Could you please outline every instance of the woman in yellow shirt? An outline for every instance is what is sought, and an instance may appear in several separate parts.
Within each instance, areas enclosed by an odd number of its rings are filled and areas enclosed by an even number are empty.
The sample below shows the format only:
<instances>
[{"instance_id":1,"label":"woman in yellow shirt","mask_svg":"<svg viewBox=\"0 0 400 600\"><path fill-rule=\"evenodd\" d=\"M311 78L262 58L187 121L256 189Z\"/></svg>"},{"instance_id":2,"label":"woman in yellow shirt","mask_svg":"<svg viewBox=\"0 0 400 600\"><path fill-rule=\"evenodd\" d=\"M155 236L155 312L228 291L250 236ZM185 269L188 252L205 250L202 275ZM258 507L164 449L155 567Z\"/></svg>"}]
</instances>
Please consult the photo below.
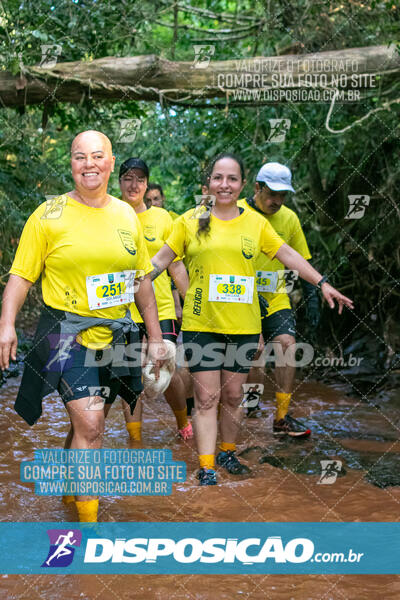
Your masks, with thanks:
<instances>
[{"instance_id":1,"label":"woman in yellow shirt","mask_svg":"<svg viewBox=\"0 0 400 600\"><path fill-rule=\"evenodd\" d=\"M290 269L298 271L300 276L315 285L319 285L330 306L334 306L333 298L337 298L340 313L344 304L352 309L352 302L327 283L326 279L280 238L266 219L247 208L238 208L237 203L245 182L243 163L235 155L224 153L213 160L207 175L207 191L214 199L210 209L202 208L188 211L174 222L174 229L166 244L151 260L155 268L150 278L155 279L176 257L185 255L189 272L189 286L185 296L182 327L186 355L194 381L195 407L195 431L200 467L198 477L201 485L216 485L215 450L217 435L217 406L221 402L220 424L221 444L216 463L232 474L249 473L248 467L240 463L235 454L237 437L241 415L242 385L246 382L252 359L256 353L261 330L260 312L255 280L256 260L261 251L271 258L276 257Z\"/></svg>"}]
</instances>

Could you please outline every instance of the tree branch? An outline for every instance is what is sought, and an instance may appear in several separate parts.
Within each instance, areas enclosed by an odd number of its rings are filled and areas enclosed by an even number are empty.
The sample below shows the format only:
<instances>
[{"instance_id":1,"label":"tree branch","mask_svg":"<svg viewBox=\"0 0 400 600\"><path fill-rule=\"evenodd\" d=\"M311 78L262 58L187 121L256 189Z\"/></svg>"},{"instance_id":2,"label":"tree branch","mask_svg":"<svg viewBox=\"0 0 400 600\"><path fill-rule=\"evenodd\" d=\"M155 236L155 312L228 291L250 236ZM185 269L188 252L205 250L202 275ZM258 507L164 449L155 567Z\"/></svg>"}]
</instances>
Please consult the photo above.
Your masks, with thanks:
<instances>
[{"instance_id":1,"label":"tree branch","mask_svg":"<svg viewBox=\"0 0 400 600\"><path fill-rule=\"evenodd\" d=\"M246 97L244 102L234 97L240 106L268 104L272 102L263 102L263 91L277 88L275 77L280 76L279 90L305 88L304 75L310 72L310 63L322 65L328 61L332 67L328 75L341 75L349 85L355 68L351 65L357 64L357 75L369 74L394 75L400 73L400 57L396 51L385 46L371 47L323 52L317 54L245 58L225 61L194 61L179 62L166 60L154 55L131 57L107 57L90 61L59 63L51 69L34 66L23 66L23 72L16 76L8 72L0 71L0 105L17 107L40 104L46 101L79 103L89 90L93 101L147 100L159 101L163 98L172 102L225 98L231 98L238 91L257 90L259 98ZM322 67L312 69L313 75L324 72ZM327 122L328 128L331 110Z\"/></svg>"}]
</instances>

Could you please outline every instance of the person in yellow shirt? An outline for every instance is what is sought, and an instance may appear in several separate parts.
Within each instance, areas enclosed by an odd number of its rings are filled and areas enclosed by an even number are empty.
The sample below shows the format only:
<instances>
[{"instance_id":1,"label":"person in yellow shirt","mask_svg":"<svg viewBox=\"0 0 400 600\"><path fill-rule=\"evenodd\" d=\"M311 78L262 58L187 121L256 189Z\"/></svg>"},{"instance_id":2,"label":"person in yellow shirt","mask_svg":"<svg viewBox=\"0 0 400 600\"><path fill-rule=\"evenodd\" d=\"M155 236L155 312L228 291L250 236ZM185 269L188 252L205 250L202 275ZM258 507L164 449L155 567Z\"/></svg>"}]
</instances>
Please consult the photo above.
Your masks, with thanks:
<instances>
[{"instance_id":1,"label":"person in yellow shirt","mask_svg":"<svg viewBox=\"0 0 400 600\"><path fill-rule=\"evenodd\" d=\"M245 183L244 168L241 160L233 154L225 153L213 159L207 174L207 192L213 199L208 208L202 206L188 211L175 221L172 233L163 247L153 258L154 271L151 276L154 280L176 257L185 255L189 272L189 286L185 294L182 328L187 361L194 381L195 407L196 411L194 423L200 469L198 476L201 485L216 485L215 463L235 475L247 473L251 470L238 460L235 451L241 416L242 385L246 382L251 363L257 353L261 330L261 319L255 279L256 265L260 253L277 258L289 268L298 270L301 276L314 285L320 284L322 291L330 306L334 307L334 298L338 301L340 313L344 305L352 307L352 302L328 284L320 274L279 236L265 218L247 207L240 207L236 204ZM217 437L217 408L221 401L220 424L221 440L220 451L215 459L215 449Z\"/></svg>"},{"instance_id":2,"label":"person in yellow shirt","mask_svg":"<svg viewBox=\"0 0 400 600\"><path fill-rule=\"evenodd\" d=\"M154 256L163 245L171 233L173 222L167 211L160 207L154 206L147 207L144 201L144 195L148 184L149 172L148 166L142 159L133 157L123 162L120 167L119 180L122 197L134 210L142 226L146 244L150 257ZM176 344L179 329L171 287L171 280L166 271L154 282L154 287L161 330L164 339ZM164 393L166 399L175 415L179 435L185 440L193 437L192 427L187 418L187 412L185 386L178 371L175 369L168 387ZM132 440L137 441L141 439L142 404L140 399L132 415L129 406L123 399L123 406L127 429ZM169 272L176 282L178 287L187 287L188 276L185 268L181 260L177 260L169 266ZM142 341L146 334L142 319L134 304L132 308L133 319L140 325Z\"/></svg>"},{"instance_id":3,"label":"person in yellow shirt","mask_svg":"<svg viewBox=\"0 0 400 600\"><path fill-rule=\"evenodd\" d=\"M162 186L156 183L149 183L146 190L145 199L145 203L147 207L154 206L161 208L164 208L165 197ZM173 220L179 217L179 214L171 210L167 211Z\"/></svg>"},{"instance_id":4,"label":"person in yellow shirt","mask_svg":"<svg viewBox=\"0 0 400 600\"><path fill-rule=\"evenodd\" d=\"M309 260L311 256L300 222L295 212L284 205L287 192L293 192L291 172L289 168L279 163L270 162L263 165L257 174L254 197L239 201L239 206L246 206L264 216L282 238L305 259ZM264 343L277 343L281 345L283 355L295 341L296 322L287 291L293 284L288 281L288 275L282 263L277 258L271 259L261 254L257 262L257 288L260 299ZM277 408L273 425L274 434L301 438L309 436L311 431L299 421L288 414L289 406L293 390L295 374L295 367L287 364L280 366L275 365L276 395ZM316 288L301 279L307 306L307 315L311 325L316 328L319 318L319 301ZM263 373L258 373L256 368L252 368L249 377L249 383L258 383L263 381ZM247 417L259 416L259 405L248 408Z\"/></svg>"},{"instance_id":5,"label":"person in yellow shirt","mask_svg":"<svg viewBox=\"0 0 400 600\"><path fill-rule=\"evenodd\" d=\"M165 197L162 186L156 183L149 183L146 190L145 199L145 203L148 208L151 206L155 206L160 208L164 208ZM172 280L172 293L175 305L175 310L177 319L179 324L181 324L182 313L182 309L179 292L176 288ZM168 213L173 220L179 217L179 214L169 209Z\"/></svg>"},{"instance_id":6,"label":"person in yellow shirt","mask_svg":"<svg viewBox=\"0 0 400 600\"><path fill-rule=\"evenodd\" d=\"M159 358L165 351L158 320L154 294L148 274L152 268L139 221L134 211L125 203L107 193L108 182L115 163L110 140L98 131L86 131L76 136L71 146L71 166L75 188L40 205L29 218L24 228L4 293L0 323L0 369L8 368L10 358L16 360L17 341L15 319L31 286L40 276L44 303L32 349L27 353L21 384L15 404L16 411L32 426L42 413L42 398L57 389L65 405L72 426L64 447L75 449L96 449L101 447L106 413L119 391L121 378L130 386L132 406L142 388L140 366L118 368L103 359L108 352L111 358L115 344L125 343L125 334L139 338L128 307L134 299L145 321L150 343L148 357L159 368L161 363ZM75 496L80 521L97 521L98 499L89 496ZM140 275L144 278L134 296L135 282ZM64 502L75 501L73 497L64 497Z\"/></svg>"}]
</instances>

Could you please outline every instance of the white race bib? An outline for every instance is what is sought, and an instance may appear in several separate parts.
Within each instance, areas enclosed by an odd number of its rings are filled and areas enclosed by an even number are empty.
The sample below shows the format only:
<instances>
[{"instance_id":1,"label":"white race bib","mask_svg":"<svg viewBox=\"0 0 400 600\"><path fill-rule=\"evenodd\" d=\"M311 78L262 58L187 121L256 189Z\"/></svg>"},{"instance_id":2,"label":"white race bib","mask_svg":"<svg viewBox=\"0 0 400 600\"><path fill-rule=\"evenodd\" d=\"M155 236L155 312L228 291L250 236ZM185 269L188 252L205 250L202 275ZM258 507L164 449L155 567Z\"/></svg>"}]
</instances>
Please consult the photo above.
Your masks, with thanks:
<instances>
[{"instance_id":1,"label":"white race bib","mask_svg":"<svg viewBox=\"0 0 400 600\"><path fill-rule=\"evenodd\" d=\"M275 293L277 288L278 281L279 275L276 271L271 272L267 271L256 271L256 276L257 292L266 292Z\"/></svg>"},{"instance_id":2,"label":"white race bib","mask_svg":"<svg viewBox=\"0 0 400 600\"><path fill-rule=\"evenodd\" d=\"M209 296L208 300L214 302L224 302L247 303L252 304L253 300L254 284L254 277L247 277L231 275L223 275L211 274L209 277Z\"/></svg>"},{"instance_id":3,"label":"white race bib","mask_svg":"<svg viewBox=\"0 0 400 600\"><path fill-rule=\"evenodd\" d=\"M126 270L121 272L109 273L91 276L86 277L86 285L88 298L89 310L95 310L130 303L134 301L134 288L136 271L130 270Z\"/></svg>"}]
</instances>

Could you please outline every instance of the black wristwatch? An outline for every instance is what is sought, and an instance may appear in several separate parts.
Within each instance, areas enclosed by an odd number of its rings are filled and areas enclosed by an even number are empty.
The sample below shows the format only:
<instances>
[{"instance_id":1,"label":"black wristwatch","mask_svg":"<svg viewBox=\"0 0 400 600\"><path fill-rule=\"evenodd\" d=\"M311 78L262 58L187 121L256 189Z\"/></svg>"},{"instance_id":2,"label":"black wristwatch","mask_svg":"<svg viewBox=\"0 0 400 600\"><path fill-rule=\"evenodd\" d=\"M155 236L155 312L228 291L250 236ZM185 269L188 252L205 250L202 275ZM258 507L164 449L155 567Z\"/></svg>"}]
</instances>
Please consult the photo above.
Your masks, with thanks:
<instances>
[{"instance_id":1,"label":"black wristwatch","mask_svg":"<svg viewBox=\"0 0 400 600\"><path fill-rule=\"evenodd\" d=\"M317 284L317 286L320 290L322 288L322 284L326 282L327 282L328 278L328 277L324 275L321 279Z\"/></svg>"}]
</instances>

